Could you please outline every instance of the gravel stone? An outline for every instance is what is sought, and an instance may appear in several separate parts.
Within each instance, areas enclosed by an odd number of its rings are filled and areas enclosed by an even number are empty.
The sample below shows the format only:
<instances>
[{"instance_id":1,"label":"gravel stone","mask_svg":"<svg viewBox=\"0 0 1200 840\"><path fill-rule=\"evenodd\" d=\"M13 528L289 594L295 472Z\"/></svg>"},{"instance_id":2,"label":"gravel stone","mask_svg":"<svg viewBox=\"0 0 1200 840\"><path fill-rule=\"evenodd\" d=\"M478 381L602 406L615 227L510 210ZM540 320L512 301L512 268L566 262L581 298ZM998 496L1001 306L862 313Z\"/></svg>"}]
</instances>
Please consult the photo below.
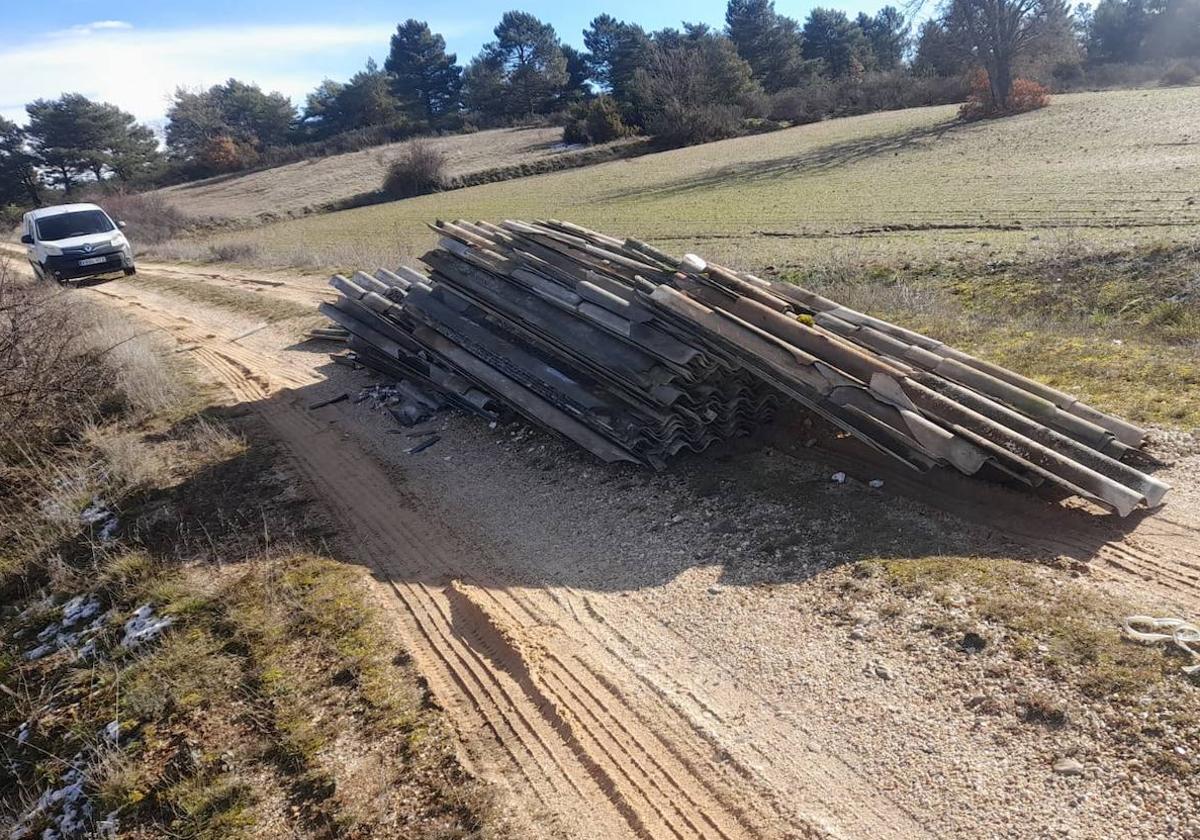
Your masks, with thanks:
<instances>
[{"instance_id":1,"label":"gravel stone","mask_svg":"<svg viewBox=\"0 0 1200 840\"><path fill-rule=\"evenodd\" d=\"M1064 757L1056 760L1053 765L1053 769L1056 774L1067 776L1080 776L1084 774L1084 765L1076 759L1068 757Z\"/></svg>"}]
</instances>

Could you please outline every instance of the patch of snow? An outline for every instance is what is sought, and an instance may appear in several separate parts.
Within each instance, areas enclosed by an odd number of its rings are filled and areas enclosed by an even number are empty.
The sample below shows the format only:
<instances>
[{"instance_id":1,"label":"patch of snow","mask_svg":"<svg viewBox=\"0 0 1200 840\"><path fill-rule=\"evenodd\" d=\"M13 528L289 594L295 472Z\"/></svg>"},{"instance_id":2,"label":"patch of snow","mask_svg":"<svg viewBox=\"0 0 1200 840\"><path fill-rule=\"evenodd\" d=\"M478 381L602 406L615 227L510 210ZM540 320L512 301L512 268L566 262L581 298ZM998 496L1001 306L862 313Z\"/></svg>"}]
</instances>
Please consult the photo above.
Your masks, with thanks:
<instances>
[{"instance_id":1,"label":"patch of snow","mask_svg":"<svg viewBox=\"0 0 1200 840\"><path fill-rule=\"evenodd\" d=\"M93 525L105 520L113 515L106 503L98 497L93 497L91 504L80 513L80 520L83 525Z\"/></svg>"},{"instance_id":2,"label":"patch of snow","mask_svg":"<svg viewBox=\"0 0 1200 840\"><path fill-rule=\"evenodd\" d=\"M37 635L38 646L24 654L24 658L29 661L35 661L60 649L76 647L84 637L95 633L102 627L107 615L101 612L101 602L95 594L88 593L73 597L63 605L60 611L60 620L53 621L41 630ZM86 627L77 629L77 625L88 619L93 619ZM95 645L89 642L94 653Z\"/></svg>"},{"instance_id":3,"label":"patch of snow","mask_svg":"<svg viewBox=\"0 0 1200 840\"><path fill-rule=\"evenodd\" d=\"M101 542L107 543L112 541L119 526L119 521L117 517L113 516L104 523L99 532L98 535Z\"/></svg>"},{"instance_id":4,"label":"patch of snow","mask_svg":"<svg viewBox=\"0 0 1200 840\"><path fill-rule=\"evenodd\" d=\"M174 623L171 617L156 618L152 606L147 604L139 607L124 625L125 632L121 642L122 647L135 649L148 642L155 640L168 628Z\"/></svg>"},{"instance_id":5,"label":"patch of snow","mask_svg":"<svg viewBox=\"0 0 1200 840\"><path fill-rule=\"evenodd\" d=\"M110 542L114 537L119 524L119 520L116 514L111 509L108 504L98 497L93 497L92 503L80 514L81 524L92 527L99 526L98 537L103 542Z\"/></svg>"},{"instance_id":6,"label":"patch of snow","mask_svg":"<svg viewBox=\"0 0 1200 840\"><path fill-rule=\"evenodd\" d=\"M97 836L105 838L116 838L119 829L118 812L114 810L108 814L105 818L97 823L95 829Z\"/></svg>"},{"instance_id":7,"label":"patch of snow","mask_svg":"<svg viewBox=\"0 0 1200 840\"><path fill-rule=\"evenodd\" d=\"M62 622L64 627L69 627L79 622L94 617L100 612L101 604L98 598L93 594L75 596L62 607Z\"/></svg>"},{"instance_id":8,"label":"patch of snow","mask_svg":"<svg viewBox=\"0 0 1200 840\"><path fill-rule=\"evenodd\" d=\"M17 840L31 836L33 824L41 820L48 820L52 825L42 833L42 840L55 840L59 838L88 836L88 829L92 820L93 808L84 791L83 774L78 765L80 758L77 754L74 765L61 779L61 787L44 791L37 801L10 830L9 840Z\"/></svg>"}]
</instances>

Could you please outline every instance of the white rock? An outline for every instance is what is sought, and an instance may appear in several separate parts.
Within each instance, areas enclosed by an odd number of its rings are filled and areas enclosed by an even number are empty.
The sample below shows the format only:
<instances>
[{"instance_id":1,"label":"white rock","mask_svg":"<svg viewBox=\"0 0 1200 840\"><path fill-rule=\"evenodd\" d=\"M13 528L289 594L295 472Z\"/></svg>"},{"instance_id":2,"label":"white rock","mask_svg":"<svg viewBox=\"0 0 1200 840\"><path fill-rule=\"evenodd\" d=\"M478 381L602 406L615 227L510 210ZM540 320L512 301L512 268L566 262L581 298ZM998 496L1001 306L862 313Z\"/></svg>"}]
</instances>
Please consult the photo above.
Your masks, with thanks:
<instances>
[{"instance_id":1,"label":"white rock","mask_svg":"<svg viewBox=\"0 0 1200 840\"><path fill-rule=\"evenodd\" d=\"M1068 776L1078 776L1083 775L1085 769L1083 764L1074 758L1067 757L1063 757L1056 760L1053 765L1053 769L1056 774Z\"/></svg>"}]
</instances>

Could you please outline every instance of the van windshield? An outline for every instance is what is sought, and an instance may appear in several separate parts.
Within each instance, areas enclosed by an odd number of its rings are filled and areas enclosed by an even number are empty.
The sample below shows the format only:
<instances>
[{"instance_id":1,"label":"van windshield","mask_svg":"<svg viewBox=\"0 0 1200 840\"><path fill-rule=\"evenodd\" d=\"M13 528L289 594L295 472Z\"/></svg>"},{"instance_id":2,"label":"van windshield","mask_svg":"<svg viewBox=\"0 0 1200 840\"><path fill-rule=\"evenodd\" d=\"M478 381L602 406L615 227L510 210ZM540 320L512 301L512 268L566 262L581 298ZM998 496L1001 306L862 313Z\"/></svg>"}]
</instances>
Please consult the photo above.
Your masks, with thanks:
<instances>
[{"instance_id":1,"label":"van windshield","mask_svg":"<svg viewBox=\"0 0 1200 840\"><path fill-rule=\"evenodd\" d=\"M39 241L56 241L73 237L107 232L115 229L111 221L101 210L80 210L41 218L36 220Z\"/></svg>"}]
</instances>

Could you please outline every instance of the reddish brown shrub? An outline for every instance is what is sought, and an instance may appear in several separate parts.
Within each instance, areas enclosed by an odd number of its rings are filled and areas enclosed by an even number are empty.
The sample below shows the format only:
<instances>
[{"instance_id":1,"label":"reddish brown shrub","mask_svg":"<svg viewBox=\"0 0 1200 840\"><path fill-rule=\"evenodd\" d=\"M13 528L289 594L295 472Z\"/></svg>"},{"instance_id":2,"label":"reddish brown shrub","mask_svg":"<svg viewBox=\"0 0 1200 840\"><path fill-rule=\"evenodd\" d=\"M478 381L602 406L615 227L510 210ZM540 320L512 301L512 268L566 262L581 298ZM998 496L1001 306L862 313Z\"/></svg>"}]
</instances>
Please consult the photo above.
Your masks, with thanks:
<instances>
[{"instance_id":1,"label":"reddish brown shrub","mask_svg":"<svg viewBox=\"0 0 1200 840\"><path fill-rule=\"evenodd\" d=\"M975 68L969 75L967 100L960 106L959 116L964 119L978 119L987 115L992 108L992 100L988 73L981 68Z\"/></svg>"},{"instance_id":2,"label":"reddish brown shrub","mask_svg":"<svg viewBox=\"0 0 1200 840\"><path fill-rule=\"evenodd\" d=\"M1021 113L1046 107L1049 103L1049 91L1044 85L1032 80L1019 78L1014 80L1005 112L1010 114Z\"/></svg>"},{"instance_id":3,"label":"reddish brown shrub","mask_svg":"<svg viewBox=\"0 0 1200 840\"><path fill-rule=\"evenodd\" d=\"M234 172L253 166L258 160L257 150L226 135L219 135L210 139L201 150L198 161L204 169L213 174Z\"/></svg>"},{"instance_id":4,"label":"reddish brown shrub","mask_svg":"<svg viewBox=\"0 0 1200 840\"><path fill-rule=\"evenodd\" d=\"M959 109L960 117L968 120L1011 115L1038 109L1049 104L1049 92L1046 87L1032 80L1019 78L1013 81L1007 104L1001 108L993 100L988 73L981 68L977 68L970 74L968 98Z\"/></svg>"}]
</instances>

